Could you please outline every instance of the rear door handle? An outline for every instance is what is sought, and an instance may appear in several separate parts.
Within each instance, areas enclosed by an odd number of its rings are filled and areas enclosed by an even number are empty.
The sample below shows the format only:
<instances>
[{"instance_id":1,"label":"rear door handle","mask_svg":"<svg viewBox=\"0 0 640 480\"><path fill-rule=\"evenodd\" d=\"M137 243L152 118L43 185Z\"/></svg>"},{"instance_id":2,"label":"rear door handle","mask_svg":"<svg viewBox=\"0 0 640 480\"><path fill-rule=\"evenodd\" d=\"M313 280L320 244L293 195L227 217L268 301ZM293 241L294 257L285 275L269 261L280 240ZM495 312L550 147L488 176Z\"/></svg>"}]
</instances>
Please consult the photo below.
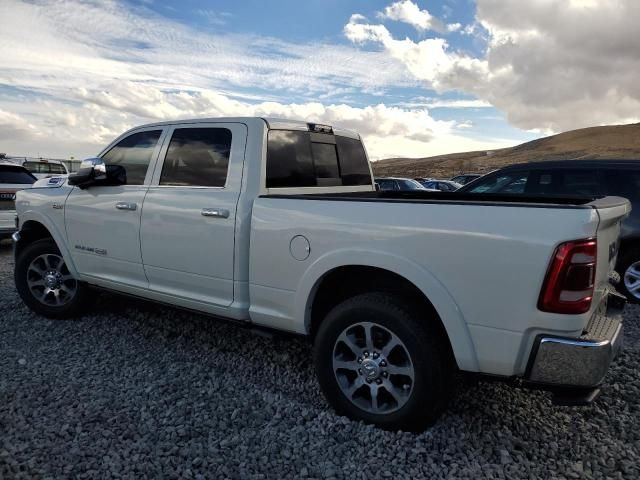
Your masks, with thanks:
<instances>
[{"instance_id":1,"label":"rear door handle","mask_svg":"<svg viewBox=\"0 0 640 480\"><path fill-rule=\"evenodd\" d=\"M135 203L123 202L119 202L117 203L116 204L116 209L121 210L135 211L137 208L137 204Z\"/></svg>"},{"instance_id":2,"label":"rear door handle","mask_svg":"<svg viewBox=\"0 0 640 480\"><path fill-rule=\"evenodd\" d=\"M228 218L230 213L229 210L220 208L203 208L201 211L201 215L206 217L227 218Z\"/></svg>"}]
</instances>

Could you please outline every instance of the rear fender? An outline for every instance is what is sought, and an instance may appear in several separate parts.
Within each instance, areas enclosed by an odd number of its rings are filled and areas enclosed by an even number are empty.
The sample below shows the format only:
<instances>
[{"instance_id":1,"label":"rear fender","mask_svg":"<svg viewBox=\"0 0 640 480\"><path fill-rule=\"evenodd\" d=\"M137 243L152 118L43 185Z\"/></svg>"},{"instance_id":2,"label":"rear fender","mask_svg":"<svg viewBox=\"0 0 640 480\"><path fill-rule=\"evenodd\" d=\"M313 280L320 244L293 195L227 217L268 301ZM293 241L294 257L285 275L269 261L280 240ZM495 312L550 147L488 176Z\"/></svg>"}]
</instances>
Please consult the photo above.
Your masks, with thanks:
<instances>
[{"instance_id":1,"label":"rear fender","mask_svg":"<svg viewBox=\"0 0 640 480\"><path fill-rule=\"evenodd\" d=\"M354 249L344 249L327 253L316 260L305 272L299 283L295 298L294 309L294 319L304 319L304 325L300 332L309 334L311 321L311 309L315 294L324 276L336 268L348 266L364 266L378 268L392 272L403 277L417 287L433 305L439 316L447 332L459 369L467 371L479 371L475 349L463 315L455 301L446 288L433 274L423 267L407 259L386 252Z\"/></svg>"}]
</instances>

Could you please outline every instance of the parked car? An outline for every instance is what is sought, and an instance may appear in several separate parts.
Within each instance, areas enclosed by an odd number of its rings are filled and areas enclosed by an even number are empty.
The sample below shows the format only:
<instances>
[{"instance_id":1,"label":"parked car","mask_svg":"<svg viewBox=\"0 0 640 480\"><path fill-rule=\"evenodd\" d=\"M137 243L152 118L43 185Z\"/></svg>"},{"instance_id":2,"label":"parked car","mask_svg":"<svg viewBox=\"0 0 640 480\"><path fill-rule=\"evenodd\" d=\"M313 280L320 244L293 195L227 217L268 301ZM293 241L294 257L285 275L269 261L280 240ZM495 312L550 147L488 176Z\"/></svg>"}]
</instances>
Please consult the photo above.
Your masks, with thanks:
<instances>
[{"instance_id":1,"label":"parked car","mask_svg":"<svg viewBox=\"0 0 640 480\"><path fill-rule=\"evenodd\" d=\"M22 162L22 166L31 172L36 178L41 179L56 176L65 176L69 173L64 163L58 160L42 159L38 159L36 160L27 160Z\"/></svg>"},{"instance_id":2,"label":"parked car","mask_svg":"<svg viewBox=\"0 0 640 480\"><path fill-rule=\"evenodd\" d=\"M8 238L15 232L16 228L15 220L16 214L14 201L16 192L19 190L30 187L37 179L23 167L11 161L5 160L0 160L0 239Z\"/></svg>"},{"instance_id":3,"label":"parked car","mask_svg":"<svg viewBox=\"0 0 640 480\"><path fill-rule=\"evenodd\" d=\"M414 180L406 178L394 177L384 177L380 178L375 178L375 182L379 187L380 191L403 191L424 190L424 187L418 182Z\"/></svg>"},{"instance_id":4,"label":"parked car","mask_svg":"<svg viewBox=\"0 0 640 480\"><path fill-rule=\"evenodd\" d=\"M496 171L462 188L460 192L479 193L497 193L501 194L547 196L578 195L592 196L607 195L624 197L630 200L633 208L630 215L622 223L618 258L616 269L621 277L620 289L631 302L640 303L640 160L566 160L558 161L534 162L512 165Z\"/></svg>"},{"instance_id":5,"label":"parked car","mask_svg":"<svg viewBox=\"0 0 640 480\"><path fill-rule=\"evenodd\" d=\"M461 185L465 185L481 177L482 175L483 174L470 173L466 173L468 174L463 174L457 175L451 178L450 181L452 181Z\"/></svg>"},{"instance_id":6,"label":"parked car","mask_svg":"<svg viewBox=\"0 0 640 480\"><path fill-rule=\"evenodd\" d=\"M432 180L430 181L420 182L425 188L435 190L447 192L452 192L457 190L463 186L458 183L452 181L446 180Z\"/></svg>"},{"instance_id":7,"label":"parked car","mask_svg":"<svg viewBox=\"0 0 640 480\"><path fill-rule=\"evenodd\" d=\"M411 191L376 191L364 147L357 133L314 123L255 118L224 118L153 123L126 132L67 179L17 193L19 231L15 235L15 286L27 307L52 319L76 316L93 308L93 286L256 325L307 335L313 343L313 362L323 391L336 412L390 429L420 430L434 421L450 399L456 371L473 372L554 391L557 403L591 402L623 338L619 307L625 302L609 284L621 222L631 207L625 198L521 198L451 193L446 196L417 188Z\"/></svg>"}]
</instances>

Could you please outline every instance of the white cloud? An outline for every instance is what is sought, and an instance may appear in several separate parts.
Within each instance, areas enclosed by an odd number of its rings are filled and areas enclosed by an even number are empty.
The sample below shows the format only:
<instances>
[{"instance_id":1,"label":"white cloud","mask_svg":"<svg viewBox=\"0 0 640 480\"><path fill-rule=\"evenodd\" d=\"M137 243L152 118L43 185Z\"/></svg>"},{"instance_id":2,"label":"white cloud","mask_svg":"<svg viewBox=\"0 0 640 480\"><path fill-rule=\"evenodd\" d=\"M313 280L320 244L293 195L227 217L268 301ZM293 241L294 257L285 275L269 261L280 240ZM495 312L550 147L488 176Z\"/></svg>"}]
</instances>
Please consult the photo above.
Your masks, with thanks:
<instances>
[{"instance_id":1,"label":"white cloud","mask_svg":"<svg viewBox=\"0 0 640 480\"><path fill-rule=\"evenodd\" d=\"M0 141L15 140L24 140L38 135L36 127L20 116L0 109Z\"/></svg>"},{"instance_id":2,"label":"white cloud","mask_svg":"<svg viewBox=\"0 0 640 480\"><path fill-rule=\"evenodd\" d=\"M438 90L447 90L458 88L462 90L479 80L483 80L488 71L487 62L483 60L477 59L452 51L444 38L430 38L416 42L406 38L402 40L395 39L384 25L363 23L362 19L358 18L354 21L353 15L351 20L344 28L345 36L355 43L362 44L368 42L380 43L389 56L402 62L410 73L417 79L427 82L428 86Z\"/></svg>"},{"instance_id":3,"label":"white cloud","mask_svg":"<svg viewBox=\"0 0 640 480\"><path fill-rule=\"evenodd\" d=\"M472 128L475 126L474 122L470 121L464 121L457 124L456 123L456 128L459 129L465 129Z\"/></svg>"},{"instance_id":4,"label":"white cloud","mask_svg":"<svg viewBox=\"0 0 640 480\"><path fill-rule=\"evenodd\" d=\"M271 92L294 92L299 95L315 95L350 86L368 92L384 91L389 86L412 85L413 81L407 78L400 63L379 52L361 52L349 46L314 44L293 44L272 38L204 33L156 15L147 9L136 10L116 2L89 3L47 2L33 4L7 0L0 2L0 18L4 19L0 55L3 61L0 82L50 90L70 86L92 85L106 77L148 82L172 87L242 89L256 88ZM378 75L369 75L370 69L376 69Z\"/></svg>"},{"instance_id":5,"label":"white cloud","mask_svg":"<svg viewBox=\"0 0 640 480\"><path fill-rule=\"evenodd\" d=\"M476 99L464 100L449 100L431 99L427 99L422 105L427 108L431 109L436 108L457 108L461 109L472 108L490 108L494 107L488 102L483 100Z\"/></svg>"},{"instance_id":6,"label":"white cloud","mask_svg":"<svg viewBox=\"0 0 640 480\"><path fill-rule=\"evenodd\" d=\"M432 30L440 32L444 31L445 27L441 21L434 17L425 9L420 9L417 4L409 0L400 0L386 7L379 15L380 18L393 20L403 22L408 24L420 31Z\"/></svg>"},{"instance_id":7,"label":"white cloud","mask_svg":"<svg viewBox=\"0 0 640 480\"><path fill-rule=\"evenodd\" d=\"M198 16L206 19L207 23L214 26L222 26L226 25L233 16L231 13L227 12L209 9L200 9L193 12Z\"/></svg>"},{"instance_id":8,"label":"white cloud","mask_svg":"<svg viewBox=\"0 0 640 480\"><path fill-rule=\"evenodd\" d=\"M503 141L480 142L462 137L455 121L435 121L425 106L390 106L382 102L368 106L349 105L343 98L357 92L377 94L390 87L414 86L430 75L410 41L397 42L383 26L364 29L366 18L357 14L351 17L353 41L384 41L397 52L393 57L386 52L363 51L355 47L326 44L293 44L272 38L204 33L146 11L110 1L82 3L52 2L24 3L6 0L0 3L3 30L0 45L0 84L25 94L1 94L0 99L0 134L3 150L13 154L89 157L121 132L137 124L176 118L253 115L275 116L314 120L357 130L364 136L371 157L402 156L423 156L448 151L505 146ZM441 71L452 69L446 41L435 39L418 48L439 55L430 65Z\"/></svg>"},{"instance_id":9,"label":"white cloud","mask_svg":"<svg viewBox=\"0 0 640 480\"><path fill-rule=\"evenodd\" d=\"M453 50L444 38L432 38L419 41L395 39L384 25L367 23L360 18L345 25L345 35L356 43L370 42L379 45L388 56L402 62L413 77L440 92L456 90L469 94L493 105L504 112L512 126L539 131L559 131L591 125L632 122L640 119L640 83L636 80L640 67L640 29L636 27L640 14L640 0L611 0L607 1L585 0L477 0L476 22L463 28L461 33L487 39L486 55L476 56Z\"/></svg>"}]
</instances>

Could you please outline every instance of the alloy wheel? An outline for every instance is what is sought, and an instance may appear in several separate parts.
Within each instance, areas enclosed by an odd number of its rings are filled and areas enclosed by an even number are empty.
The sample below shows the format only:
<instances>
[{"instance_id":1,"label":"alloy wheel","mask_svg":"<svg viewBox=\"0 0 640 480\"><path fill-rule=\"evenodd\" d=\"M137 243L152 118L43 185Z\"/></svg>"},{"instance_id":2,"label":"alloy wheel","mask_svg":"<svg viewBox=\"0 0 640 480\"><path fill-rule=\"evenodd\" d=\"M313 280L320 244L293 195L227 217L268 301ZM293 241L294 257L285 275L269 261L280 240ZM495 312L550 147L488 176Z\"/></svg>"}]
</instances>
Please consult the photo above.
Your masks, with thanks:
<instances>
[{"instance_id":1,"label":"alloy wheel","mask_svg":"<svg viewBox=\"0 0 640 480\"><path fill-rule=\"evenodd\" d=\"M389 414L401 408L410 398L415 379L414 366L406 346L395 334L385 327L372 322L361 322L348 327L338 337L333 348L333 370L338 384L343 394L356 406L370 413L377 414Z\"/></svg>"},{"instance_id":2,"label":"alloy wheel","mask_svg":"<svg viewBox=\"0 0 640 480\"><path fill-rule=\"evenodd\" d=\"M63 258L59 255L55 254L44 254L37 257L30 263L27 273L27 284L30 291L34 298L45 305L50 306L63 306L73 299L77 291L77 282L70 273Z\"/></svg>"}]
</instances>

